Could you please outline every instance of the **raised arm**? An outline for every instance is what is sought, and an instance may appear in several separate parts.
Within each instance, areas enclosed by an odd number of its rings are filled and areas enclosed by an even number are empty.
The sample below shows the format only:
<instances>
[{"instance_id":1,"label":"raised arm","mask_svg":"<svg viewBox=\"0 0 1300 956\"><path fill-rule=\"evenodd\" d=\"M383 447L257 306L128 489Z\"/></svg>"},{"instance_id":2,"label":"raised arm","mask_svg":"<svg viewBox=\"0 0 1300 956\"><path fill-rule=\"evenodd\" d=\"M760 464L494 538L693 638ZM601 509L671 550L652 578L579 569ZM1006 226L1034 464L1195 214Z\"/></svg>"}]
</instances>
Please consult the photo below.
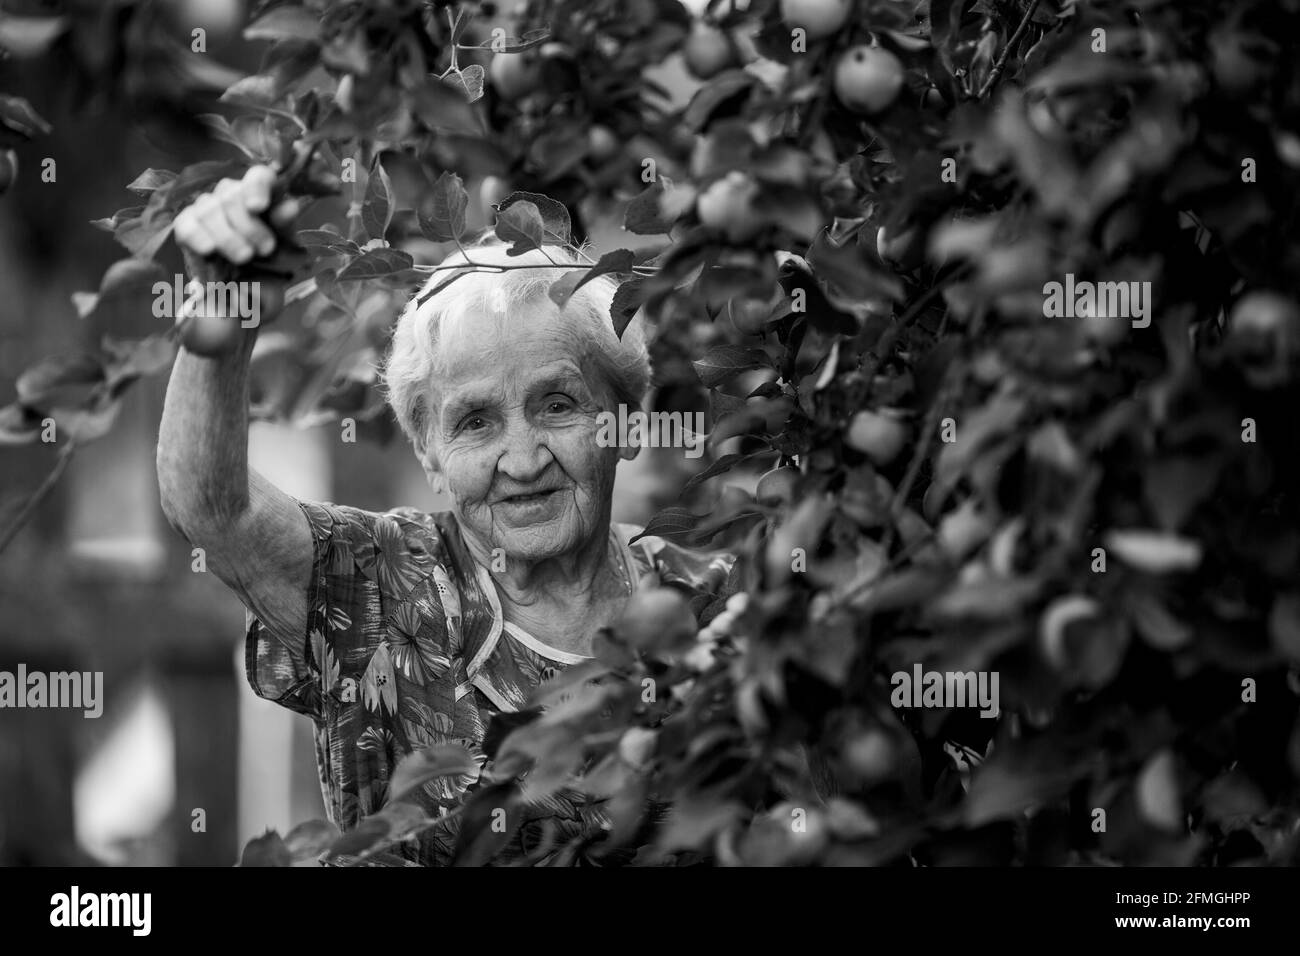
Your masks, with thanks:
<instances>
[{"instance_id":1,"label":"raised arm","mask_svg":"<svg viewBox=\"0 0 1300 956\"><path fill-rule=\"evenodd\" d=\"M239 347L229 354L206 358L181 348L171 374L160 427L157 466L162 508L169 522L195 546L205 549L208 567L274 632L293 636L306 631L306 590L312 562L312 540L307 521L294 499L248 468L248 367L256 329L239 329ZM269 209L274 172L266 166L253 167L241 181L227 180L183 211L175 221L174 236L184 253L191 277L204 282L238 278L238 267L273 251L276 239L260 215ZM281 224L297 213L290 202L271 211L272 221ZM220 320L238 324L238 317Z\"/></svg>"}]
</instances>

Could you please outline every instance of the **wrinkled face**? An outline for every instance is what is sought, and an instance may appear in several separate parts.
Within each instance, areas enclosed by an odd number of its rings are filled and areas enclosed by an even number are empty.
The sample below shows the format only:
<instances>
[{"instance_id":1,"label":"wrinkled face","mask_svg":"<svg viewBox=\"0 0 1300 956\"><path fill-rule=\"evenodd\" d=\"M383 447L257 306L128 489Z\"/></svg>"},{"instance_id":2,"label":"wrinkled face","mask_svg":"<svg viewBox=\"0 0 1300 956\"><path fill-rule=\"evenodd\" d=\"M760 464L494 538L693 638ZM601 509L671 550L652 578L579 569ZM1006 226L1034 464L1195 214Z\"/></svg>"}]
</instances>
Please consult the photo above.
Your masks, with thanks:
<instances>
[{"instance_id":1,"label":"wrinkled face","mask_svg":"<svg viewBox=\"0 0 1300 956\"><path fill-rule=\"evenodd\" d=\"M466 538L484 554L501 547L509 559L532 561L561 556L602 541L607 531L619 448L597 446L597 414L610 407L610 394L573 353L572 344L558 335L542 305L535 324L500 335L486 322L482 339L449 347L442 360L452 373L435 383L426 470L442 477Z\"/></svg>"}]
</instances>

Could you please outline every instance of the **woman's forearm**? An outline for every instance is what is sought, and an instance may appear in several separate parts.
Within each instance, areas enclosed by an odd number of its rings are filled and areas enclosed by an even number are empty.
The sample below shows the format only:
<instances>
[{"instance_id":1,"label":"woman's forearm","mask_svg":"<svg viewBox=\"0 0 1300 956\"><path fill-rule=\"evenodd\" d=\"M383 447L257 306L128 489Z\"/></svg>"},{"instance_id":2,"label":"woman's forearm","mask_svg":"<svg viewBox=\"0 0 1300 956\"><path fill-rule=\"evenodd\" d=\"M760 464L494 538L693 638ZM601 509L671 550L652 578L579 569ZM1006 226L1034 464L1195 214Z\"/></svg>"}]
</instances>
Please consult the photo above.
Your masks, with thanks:
<instances>
[{"instance_id":1,"label":"woman's forearm","mask_svg":"<svg viewBox=\"0 0 1300 956\"><path fill-rule=\"evenodd\" d=\"M249 508L248 431L248 368L255 332L248 330L234 353L208 359L181 348L170 376L160 427L157 466L162 508L170 523L192 541L206 531L230 528Z\"/></svg>"}]
</instances>

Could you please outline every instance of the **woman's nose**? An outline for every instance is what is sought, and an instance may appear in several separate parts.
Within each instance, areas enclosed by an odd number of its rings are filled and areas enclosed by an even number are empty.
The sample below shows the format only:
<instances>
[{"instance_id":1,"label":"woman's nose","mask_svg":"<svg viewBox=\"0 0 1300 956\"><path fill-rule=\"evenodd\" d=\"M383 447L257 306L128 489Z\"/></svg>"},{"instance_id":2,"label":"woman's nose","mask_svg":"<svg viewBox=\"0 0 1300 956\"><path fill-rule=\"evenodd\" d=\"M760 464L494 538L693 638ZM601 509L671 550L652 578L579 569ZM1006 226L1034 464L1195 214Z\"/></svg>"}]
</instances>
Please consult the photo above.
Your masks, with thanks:
<instances>
[{"instance_id":1,"label":"woman's nose","mask_svg":"<svg viewBox=\"0 0 1300 956\"><path fill-rule=\"evenodd\" d=\"M505 431L503 452L498 461L498 470L508 477L521 484L526 484L536 480L545 471L553 457L544 442L541 430L526 422L510 422Z\"/></svg>"}]
</instances>

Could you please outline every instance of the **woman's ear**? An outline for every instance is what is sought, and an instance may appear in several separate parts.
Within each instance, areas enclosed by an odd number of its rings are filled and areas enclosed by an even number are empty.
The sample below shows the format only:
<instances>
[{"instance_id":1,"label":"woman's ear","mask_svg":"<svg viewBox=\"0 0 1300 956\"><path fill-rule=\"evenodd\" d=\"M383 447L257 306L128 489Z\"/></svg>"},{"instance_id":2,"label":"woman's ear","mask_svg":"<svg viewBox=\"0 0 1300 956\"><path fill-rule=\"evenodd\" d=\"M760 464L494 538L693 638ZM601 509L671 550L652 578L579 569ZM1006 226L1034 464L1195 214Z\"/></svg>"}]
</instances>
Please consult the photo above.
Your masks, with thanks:
<instances>
[{"instance_id":1,"label":"woman's ear","mask_svg":"<svg viewBox=\"0 0 1300 956\"><path fill-rule=\"evenodd\" d=\"M640 444L630 444L619 447L619 458L630 461L637 457L641 450Z\"/></svg>"},{"instance_id":2,"label":"woman's ear","mask_svg":"<svg viewBox=\"0 0 1300 956\"><path fill-rule=\"evenodd\" d=\"M445 479L430 445L426 444L423 448L416 449L416 456L424 471L431 488L437 493L442 493L446 491Z\"/></svg>"}]
</instances>

